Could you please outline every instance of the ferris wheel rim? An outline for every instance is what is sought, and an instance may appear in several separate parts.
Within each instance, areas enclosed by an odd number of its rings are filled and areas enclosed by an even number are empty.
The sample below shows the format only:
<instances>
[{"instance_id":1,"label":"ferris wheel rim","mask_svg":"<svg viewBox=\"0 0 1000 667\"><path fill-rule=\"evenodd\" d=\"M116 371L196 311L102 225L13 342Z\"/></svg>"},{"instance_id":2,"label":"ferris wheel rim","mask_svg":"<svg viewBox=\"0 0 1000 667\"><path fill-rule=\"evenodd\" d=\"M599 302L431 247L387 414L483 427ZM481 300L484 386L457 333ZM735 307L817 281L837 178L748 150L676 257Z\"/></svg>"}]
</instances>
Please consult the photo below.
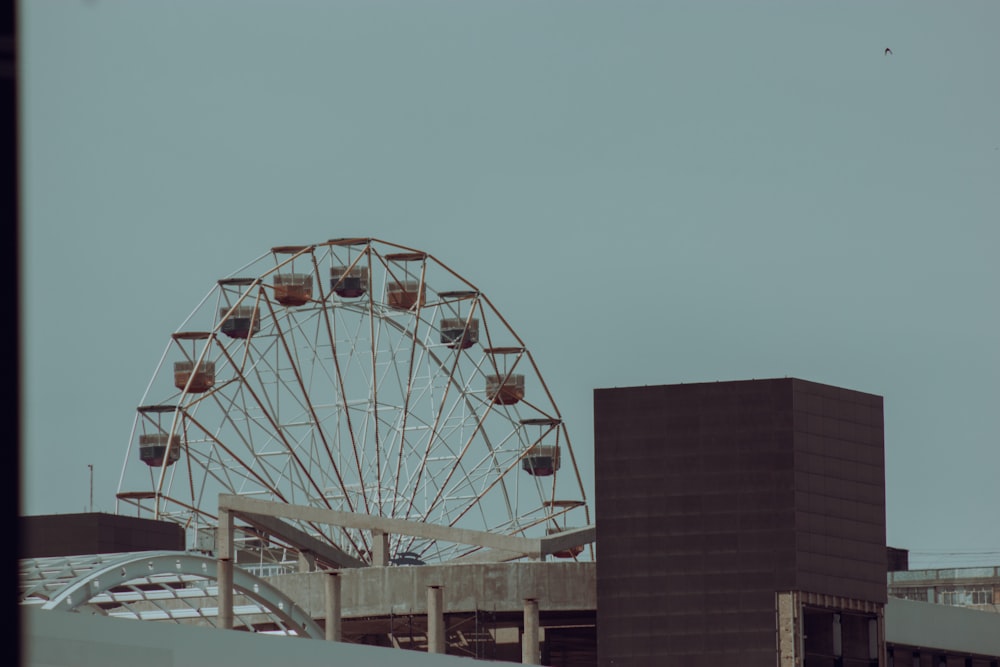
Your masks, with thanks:
<instances>
[{"instance_id":1,"label":"ferris wheel rim","mask_svg":"<svg viewBox=\"0 0 1000 667\"><path fill-rule=\"evenodd\" d=\"M580 500L564 501L556 498L555 483L550 494L547 490L548 497L539 498L539 508L548 507L553 510L560 508L564 510L582 506L586 508L586 497L576 460L565 425L531 354L518 335L484 294L470 282L460 276L449 267L429 253L372 238L349 237L342 239L332 239L324 243L312 245L282 246L273 246L271 251L243 267L233 274L218 280L213 290L220 290L220 296L226 288L243 288L237 302L230 305L227 301L228 314L234 313L241 303L248 298L253 290L258 290L253 308L257 308L262 304L269 309L270 325L278 331L280 339L281 313L275 307L266 290L275 288L277 281L267 280L272 276L276 276L288 268L292 261L309 256L312 264L308 269L309 275L316 279L319 298L308 303L314 303L320 312L315 315L318 320L322 320L329 329L333 316L327 313L327 304L334 299L335 284L331 283L329 291L324 288L323 276L316 259L316 251L322 248L347 248L357 250L361 248L351 264L355 266L366 256L369 271L379 264L373 260L373 256L384 265L384 275L380 275L384 282L383 289L387 289L390 272L389 265L394 262L407 264L417 262L422 264L419 278L416 283L421 291L429 284L426 279L427 263L432 262L462 284L460 288L437 291L435 285L431 288L438 301L428 304L424 302L422 295L406 312L385 303L385 293L380 297L381 301L376 302L373 291L366 296L365 305L353 309L359 312L367 312L369 325L374 329L376 318L379 323L379 329L391 329L401 336L411 334L409 351L411 360L408 372L413 373L412 359L419 350L424 360L420 362L443 368L446 364L445 356L455 350L443 347L440 355L430 342L431 338L418 338L417 331L420 326L424 326L429 333L436 333L434 321L421 321L422 310L442 309L442 304L457 302L471 302L466 318L466 326L473 318L478 309L484 317L488 310L491 317L495 317L502 327L506 327L505 334L511 335L513 345L492 345L488 324L486 332L487 340L478 346L483 356L482 365L489 359L497 373L496 375L502 383L513 376L513 371L522 360L526 360L526 372L533 373L541 386L542 392L547 397L551 405L547 407L536 405L525 399L518 399L528 409L540 412L540 416L520 417L516 410L510 410L515 416L508 418L514 434L518 428L522 429L535 426L542 427L548 426L550 431L555 428L560 431L562 445L574 471ZM178 501L169 493L163 493L164 484L170 489L179 468L171 467L173 463L169 457L174 435L188 437L187 430L192 427L204 431L204 436L210 439L211 429L199 425L197 418L189 414L188 408L193 406L195 415L203 404L208 405L207 399L219 401L218 397L227 385L221 382L218 389L212 388L203 396L196 396L192 399L189 377L188 383L175 398L176 405L146 404L149 387L143 397L143 404L137 410L136 423L150 414L173 412L172 422L167 434L166 454L159 466L159 480L156 486L157 514L159 510L159 499L169 499L172 504ZM171 341L168 345L168 352L171 345L180 345L202 341L207 341L200 355L198 355L193 367L196 371L205 358L211 346L216 345L221 351L225 351L227 342L222 328L226 320L218 319L210 331L196 329L176 331L171 336ZM523 464L524 457L528 455L526 450L518 458L506 459L502 465L498 464L497 469L499 475L494 482L483 487L478 496L474 494L469 497L473 500L453 520L450 525L457 523L470 511L483 509L476 506L495 486L499 486L508 506L513 505L512 496L506 487L511 483L507 476ZM454 369L445 375L444 396L452 389L461 394L460 401L468 408L469 412L475 414L477 407L483 410L482 419L486 419L495 409L499 413L501 402L495 397L483 405L479 396L470 393L468 381L456 375ZM401 444L406 432L409 412L408 403L404 402L403 406L389 406L390 415L400 415L401 425L397 426L387 419L380 419L377 415L381 405L377 399L378 383L374 383L371 404L374 417L366 418L365 427L375 429L377 439L379 429L385 428L395 436L397 427ZM474 432L455 457L455 464L443 479L443 483L438 488L435 496L422 516L420 520L429 520L431 512L451 481L453 475L458 474L466 452L477 436ZM262 487L267 489L277 497L281 497L280 485L273 480L269 482L265 480L268 473L282 474L276 468L267 473L268 467L257 459L253 461L241 461L240 466L256 476ZM205 467L203 479L206 483L214 479L224 484L233 482L225 482L226 472L223 468L212 468L219 463L204 459L199 459L186 449L187 454L184 458L190 475L192 465L201 465ZM268 255L288 255L289 257L275 260L275 265L262 273L257 278L245 277L248 268ZM324 493L324 485L313 480L309 480L308 484L315 493L305 496L322 501L329 507L332 499ZM352 415L361 413L355 408L349 407L346 393L341 392L343 415L349 427ZM503 373L499 372L497 357L505 357L511 355L517 355L513 365ZM435 445L435 427L432 427L431 434L426 442L423 460L425 463ZM340 488L343 493L343 501L350 506L352 502L350 495L350 484L344 479L339 479ZM412 510L416 493L415 488L420 487L423 470L422 465L416 475L413 493L406 511ZM542 522L553 520L565 512L553 513L544 514L534 523L526 524L528 528ZM400 465L392 479L398 487L392 492L393 512L396 511L395 503L400 481ZM222 451L233 460L240 461L239 457L228 451L224 443L218 442L212 452ZM378 493L378 509L382 508L382 485L380 472L373 487ZM406 381L404 395L409 402L413 383L412 373ZM515 533L527 529L517 527L517 518L514 512L510 512L511 518L509 522ZM285 446L290 459L296 456L296 446L286 441ZM361 483L360 488L366 509L371 510L366 494L366 483ZM298 474L306 471L303 481L309 479L308 467L301 462L297 462ZM372 248L373 244L380 244L394 250L391 252L374 252ZM223 362L235 369L238 364L227 354ZM471 468L473 461L469 460L468 466L482 476L481 461L474 463L479 467ZM493 451L493 446L488 438L484 437L487 449L487 458ZM122 480L119 484L119 499L128 499L130 492L121 492ZM470 379L484 373L483 368L477 367L476 371L470 373ZM399 444L399 448L393 452L403 461L403 445ZM314 413L311 422L318 427L323 421ZM296 324L289 326L298 326L298 321L286 311L283 315ZM267 414L266 401L258 401L263 413ZM330 462L336 471L335 457L332 451L329 455ZM360 479L365 478L360 461L357 465ZM196 310L208 301L212 295L211 290ZM372 368L376 367L376 353L372 352ZM135 436L136 426L134 425L129 447L131 453L131 443ZM427 423L414 423L413 427L425 428ZM295 356L289 348L286 353L290 360ZM589 508L586 512L585 524L589 524ZM303 384L302 394L308 398L308 392ZM353 307L349 305L342 310L347 313ZM372 378L379 378L377 372L373 369ZM192 501L197 497L192 485ZM198 513L205 514L201 508L196 507ZM357 443L352 442L357 456ZM213 364L222 357L216 357L214 361L207 362ZM238 382L246 383L246 379L241 377ZM189 448L189 443L185 440L184 448ZM125 466L123 466L122 481L125 476ZM195 312L184 322L185 326ZM437 419L444 413L443 409L438 414ZM457 364L459 354L454 355ZM463 474L467 476L471 474L466 470ZM373 346L376 336L372 334ZM325 444L326 449L330 453L330 447ZM402 276L409 275L405 272L400 272ZM234 275L242 272L242 277ZM335 350L336 346L332 344L331 349ZM279 371L273 370L276 377ZM400 376L400 385L404 384ZM280 432L276 425L275 432ZM478 488L470 485L469 489ZM338 359L335 353L332 358ZM539 482L536 476L533 481ZM339 478L339 472L334 475ZM335 373L340 374L339 368ZM300 385L303 380L299 377ZM246 396L241 396L244 401ZM550 473L555 477L555 472Z\"/></svg>"}]
</instances>

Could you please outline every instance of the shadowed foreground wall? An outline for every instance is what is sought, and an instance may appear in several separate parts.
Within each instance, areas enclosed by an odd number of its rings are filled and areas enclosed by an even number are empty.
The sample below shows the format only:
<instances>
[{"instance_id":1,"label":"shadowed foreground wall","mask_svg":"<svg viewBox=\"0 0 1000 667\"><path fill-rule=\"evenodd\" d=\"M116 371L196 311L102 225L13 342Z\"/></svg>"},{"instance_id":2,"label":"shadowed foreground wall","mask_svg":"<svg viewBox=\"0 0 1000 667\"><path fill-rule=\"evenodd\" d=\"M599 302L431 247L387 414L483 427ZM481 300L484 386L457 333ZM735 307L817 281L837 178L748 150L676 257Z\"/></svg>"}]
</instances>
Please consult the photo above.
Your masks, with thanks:
<instances>
[{"instance_id":1,"label":"shadowed foreground wall","mask_svg":"<svg viewBox=\"0 0 1000 667\"><path fill-rule=\"evenodd\" d=\"M298 667L325 667L331 665L350 665L354 667L455 667L479 663L466 658L310 639L275 637L246 632L221 630L162 622L128 620L78 613L22 609L24 667L206 667L271 667L277 665L294 665Z\"/></svg>"}]
</instances>

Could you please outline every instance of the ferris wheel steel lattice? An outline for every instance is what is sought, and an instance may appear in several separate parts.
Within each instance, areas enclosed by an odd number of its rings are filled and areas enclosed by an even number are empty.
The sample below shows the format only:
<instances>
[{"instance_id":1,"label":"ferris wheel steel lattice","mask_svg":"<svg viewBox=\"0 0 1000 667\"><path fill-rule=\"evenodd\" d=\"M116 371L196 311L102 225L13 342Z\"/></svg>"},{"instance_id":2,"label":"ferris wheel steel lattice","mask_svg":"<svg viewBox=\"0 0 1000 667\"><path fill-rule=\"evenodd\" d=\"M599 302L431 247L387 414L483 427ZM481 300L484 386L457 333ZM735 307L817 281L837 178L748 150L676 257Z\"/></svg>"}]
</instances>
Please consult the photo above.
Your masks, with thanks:
<instances>
[{"instance_id":1,"label":"ferris wheel steel lattice","mask_svg":"<svg viewBox=\"0 0 1000 667\"><path fill-rule=\"evenodd\" d=\"M302 246L278 246L217 283L172 336L137 410L118 490L118 510L181 523L193 533L216 526L219 493L535 538L590 523L582 481L563 420L528 348L480 289L426 252L370 238L349 238ZM474 547L392 535L389 553L420 562L443 562L469 553ZM356 529L297 523L297 527L367 563L372 557L371 536ZM576 558L580 547L555 555Z\"/></svg>"}]
</instances>

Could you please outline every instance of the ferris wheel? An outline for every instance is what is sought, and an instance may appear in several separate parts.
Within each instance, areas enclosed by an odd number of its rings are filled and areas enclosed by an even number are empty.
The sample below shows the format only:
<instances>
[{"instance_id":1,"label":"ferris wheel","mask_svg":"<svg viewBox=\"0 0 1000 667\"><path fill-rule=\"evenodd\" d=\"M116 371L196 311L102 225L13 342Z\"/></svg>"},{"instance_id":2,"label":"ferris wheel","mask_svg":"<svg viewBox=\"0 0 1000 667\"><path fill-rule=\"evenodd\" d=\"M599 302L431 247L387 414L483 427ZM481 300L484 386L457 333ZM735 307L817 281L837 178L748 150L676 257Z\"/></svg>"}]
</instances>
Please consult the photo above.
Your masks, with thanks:
<instances>
[{"instance_id":1,"label":"ferris wheel","mask_svg":"<svg viewBox=\"0 0 1000 667\"><path fill-rule=\"evenodd\" d=\"M344 238L311 245L278 246L218 282L171 337L137 410L117 494L119 511L179 522L192 532L215 527L219 493L239 494L259 499L529 537L541 536L590 524L584 489L566 427L530 351L481 290L426 252L370 238ZM438 563L467 554L473 547L393 535L389 553ZM360 530L309 524L298 527L368 563L372 556L370 537ZM555 555L575 558L579 549Z\"/></svg>"}]
</instances>

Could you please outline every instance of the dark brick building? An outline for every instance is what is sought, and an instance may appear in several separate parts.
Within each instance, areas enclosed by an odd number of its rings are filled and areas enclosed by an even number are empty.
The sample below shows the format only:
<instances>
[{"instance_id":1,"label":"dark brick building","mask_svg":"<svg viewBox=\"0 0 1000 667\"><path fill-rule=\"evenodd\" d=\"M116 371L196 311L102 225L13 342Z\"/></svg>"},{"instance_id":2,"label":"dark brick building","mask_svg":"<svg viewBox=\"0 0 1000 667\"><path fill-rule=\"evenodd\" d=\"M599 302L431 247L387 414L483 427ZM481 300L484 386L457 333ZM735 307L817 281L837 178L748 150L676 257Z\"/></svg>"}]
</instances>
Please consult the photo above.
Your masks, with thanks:
<instances>
[{"instance_id":1,"label":"dark brick building","mask_svg":"<svg viewBox=\"0 0 1000 667\"><path fill-rule=\"evenodd\" d=\"M185 542L184 529L177 523L101 513L80 513L76 514L25 516L20 518L20 558L28 558L113 553L152 550L183 550Z\"/></svg>"},{"instance_id":2,"label":"dark brick building","mask_svg":"<svg viewBox=\"0 0 1000 667\"><path fill-rule=\"evenodd\" d=\"M600 667L636 665L761 665L873 665L884 652L881 625L886 593L886 565L883 418L882 397L796 379L777 379L595 390L596 523L600 528L598 567L598 650Z\"/></svg>"}]
</instances>

